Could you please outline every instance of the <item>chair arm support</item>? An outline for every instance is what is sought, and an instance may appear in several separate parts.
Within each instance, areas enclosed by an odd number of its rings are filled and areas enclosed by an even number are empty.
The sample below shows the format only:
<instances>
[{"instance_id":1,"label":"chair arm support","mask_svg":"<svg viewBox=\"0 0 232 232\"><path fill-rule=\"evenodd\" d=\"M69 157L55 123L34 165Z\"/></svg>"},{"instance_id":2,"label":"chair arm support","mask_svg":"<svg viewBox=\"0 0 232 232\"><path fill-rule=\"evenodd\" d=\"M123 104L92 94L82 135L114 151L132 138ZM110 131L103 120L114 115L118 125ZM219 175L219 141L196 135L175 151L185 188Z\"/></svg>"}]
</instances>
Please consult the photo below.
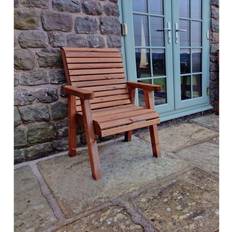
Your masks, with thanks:
<instances>
[{"instance_id":1,"label":"chair arm support","mask_svg":"<svg viewBox=\"0 0 232 232\"><path fill-rule=\"evenodd\" d=\"M130 88L134 89L137 88L141 89L145 91L160 91L161 89L160 85L147 84L143 83L135 82L127 82L127 86Z\"/></svg>"},{"instance_id":2,"label":"chair arm support","mask_svg":"<svg viewBox=\"0 0 232 232\"><path fill-rule=\"evenodd\" d=\"M76 87L65 85L67 86L63 86L63 89L65 93L69 95L73 95L78 97L82 99L92 99L94 98L94 94L93 92L88 90L82 89Z\"/></svg>"}]
</instances>

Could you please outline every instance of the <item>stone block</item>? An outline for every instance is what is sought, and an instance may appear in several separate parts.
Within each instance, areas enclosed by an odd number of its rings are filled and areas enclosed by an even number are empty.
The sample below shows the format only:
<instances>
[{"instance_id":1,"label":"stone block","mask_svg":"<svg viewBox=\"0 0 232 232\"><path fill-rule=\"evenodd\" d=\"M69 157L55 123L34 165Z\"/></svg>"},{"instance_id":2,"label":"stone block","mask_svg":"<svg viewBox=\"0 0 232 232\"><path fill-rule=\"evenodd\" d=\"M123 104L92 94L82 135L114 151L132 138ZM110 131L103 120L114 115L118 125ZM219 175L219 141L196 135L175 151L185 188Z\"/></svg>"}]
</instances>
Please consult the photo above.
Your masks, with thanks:
<instances>
[{"instance_id":1,"label":"stone block","mask_svg":"<svg viewBox=\"0 0 232 232\"><path fill-rule=\"evenodd\" d=\"M87 39L89 43L89 47L96 48L101 48L105 47L105 42L103 37L96 35L89 35L88 34Z\"/></svg>"},{"instance_id":2,"label":"stone block","mask_svg":"<svg viewBox=\"0 0 232 232\"><path fill-rule=\"evenodd\" d=\"M55 70L53 69L49 71L49 76L51 85L52 84L61 84L66 83L66 79L64 74L64 70L63 69L59 70Z\"/></svg>"},{"instance_id":3,"label":"stone block","mask_svg":"<svg viewBox=\"0 0 232 232\"><path fill-rule=\"evenodd\" d=\"M52 3L53 9L63 12L79 13L81 10L81 6L80 1L76 0L53 0Z\"/></svg>"},{"instance_id":4,"label":"stone block","mask_svg":"<svg viewBox=\"0 0 232 232\"><path fill-rule=\"evenodd\" d=\"M76 33L81 34L85 34L96 33L98 30L98 23L96 19L97 18L83 17L77 17L75 21L75 29Z\"/></svg>"},{"instance_id":5,"label":"stone block","mask_svg":"<svg viewBox=\"0 0 232 232\"><path fill-rule=\"evenodd\" d=\"M39 102L45 103L49 103L54 102L58 100L58 95L57 88L56 88L52 86L44 86L46 87L41 87L36 89L34 93L34 97L35 95L36 97L37 98Z\"/></svg>"},{"instance_id":6,"label":"stone block","mask_svg":"<svg viewBox=\"0 0 232 232\"><path fill-rule=\"evenodd\" d=\"M88 42L86 38L84 36L75 34L70 34L68 35L67 36L67 46L72 47L88 47Z\"/></svg>"},{"instance_id":7,"label":"stone block","mask_svg":"<svg viewBox=\"0 0 232 232\"><path fill-rule=\"evenodd\" d=\"M52 143L52 145L55 151L64 151L68 150L68 138L61 138L63 139L54 140Z\"/></svg>"},{"instance_id":8,"label":"stone block","mask_svg":"<svg viewBox=\"0 0 232 232\"><path fill-rule=\"evenodd\" d=\"M60 31L67 32L71 31L73 27L73 23L72 16L67 14L51 12L52 11L47 11L42 14L42 20L43 28L47 31Z\"/></svg>"},{"instance_id":9,"label":"stone block","mask_svg":"<svg viewBox=\"0 0 232 232\"><path fill-rule=\"evenodd\" d=\"M49 1L47 0L20 0L21 5L23 5L25 7L32 7L46 9L49 7Z\"/></svg>"},{"instance_id":10,"label":"stone block","mask_svg":"<svg viewBox=\"0 0 232 232\"><path fill-rule=\"evenodd\" d=\"M90 15L101 15L103 12L103 10L100 2L93 0L84 0L82 4L83 10L85 14Z\"/></svg>"},{"instance_id":11,"label":"stone block","mask_svg":"<svg viewBox=\"0 0 232 232\"><path fill-rule=\"evenodd\" d=\"M20 80L19 78L19 83L20 85L31 86L39 85L43 84L47 84L49 83L49 79L48 74L46 70L34 70L36 71L25 72L21 73Z\"/></svg>"},{"instance_id":12,"label":"stone block","mask_svg":"<svg viewBox=\"0 0 232 232\"><path fill-rule=\"evenodd\" d=\"M15 164L25 161L25 150L23 149L15 149L14 152L14 162Z\"/></svg>"},{"instance_id":13,"label":"stone block","mask_svg":"<svg viewBox=\"0 0 232 232\"><path fill-rule=\"evenodd\" d=\"M19 147L26 146L27 144L27 128L24 126L19 126L15 128L14 129L14 145L15 147Z\"/></svg>"},{"instance_id":14,"label":"stone block","mask_svg":"<svg viewBox=\"0 0 232 232\"><path fill-rule=\"evenodd\" d=\"M67 103L59 101L56 102L52 104L51 105L51 116L53 120L63 119L63 118L67 117Z\"/></svg>"},{"instance_id":15,"label":"stone block","mask_svg":"<svg viewBox=\"0 0 232 232\"><path fill-rule=\"evenodd\" d=\"M34 68L35 64L35 59L34 55L30 50L22 49L15 49L14 54L14 65L15 69L22 70L30 70Z\"/></svg>"},{"instance_id":16,"label":"stone block","mask_svg":"<svg viewBox=\"0 0 232 232\"><path fill-rule=\"evenodd\" d=\"M121 36L113 35L108 35L107 38L107 43L108 47L113 48L120 48L121 46Z\"/></svg>"},{"instance_id":17,"label":"stone block","mask_svg":"<svg viewBox=\"0 0 232 232\"><path fill-rule=\"evenodd\" d=\"M19 110L23 121L27 123L29 122L42 121L49 121L50 116L49 115L49 111L47 105L35 104L33 105L19 107Z\"/></svg>"},{"instance_id":18,"label":"stone block","mask_svg":"<svg viewBox=\"0 0 232 232\"><path fill-rule=\"evenodd\" d=\"M28 125L28 135L27 133L28 142L31 144L39 143L44 142L46 142L55 138L56 134L55 129L53 125L49 123L42 122L40 123L33 123Z\"/></svg>"},{"instance_id":19,"label":"stone block","mask_svg":"<svg viewBox=\"0 0 232 232\"><path fill-rule=\"evenodd\" d=\"M67 137L68 135L68 122L67 118L65 119L54 122L54 125L57 132L57 136L58 138Z\"/></svg>"},{"instance_id":20,"label":"stone block","mask_svg":"<svg viewBox=\"0 0 232 232\"><path fill-rule=\"evenodd\" d=\"M36 53L39 66L42 67L46 68L49 67L53 68L56 67L60 67L61 65L61 57L60 50L58 49L42 49L42 50Z\"/></svg>"},{"instance_id":21,"label":"stone block","mask_svg":"<svg viewBox=\"0 0 232 232\"><path fill-rule=\"evenodd\" d=\"M107 16L117 16L117 17L119 16L119 12L118 5L116 4L110 3L108 3L104 5L104 11Z\"/></svg>"},{"instance_id":22,"label":"stone block","mask_svg":"<svg viewBox=\"0 0 232 232\"><path fill-rule=\"evenodd\" d=\"M15 29L24 30L31 30L38 29L40 25L40 16L38 12L34 10L30 9L15 9L14 12L14 25Z\"/></svg>"},{"instance_id":23,"label":"stone block","mask_svg":"<svg viewBox=\"0 0 232 232\"><path fill-rule=\"evenodd\" d=\"M22 123L20 114L19 113L18 108L16 107L14 107L14 126L16 127Z\"/></svg>"},{"instance_id":24,"label":"stone block","mask_svg":"<svg viewBox=\"0 0 232 232\"><path fill-rule=\"evenodd\" d=\"M14 93L14 105L19 106L27 105L32 103L36 98L33 93L35 92L32 90L27 89L23 88L15 88Z\"/></svg>"},{"instance_id":25,"label":"stone block","mask_svg":"<svg viewBox=\"0 0 232 232\"><path fill-rule=\"evenodd\" d=\"M22 48L44 48L48 46L47 36L44 32L40 31L25 31L21 33L18 38L19 43Z\"/></svg>"},{"instance_id":26,"label":"stone block","mask_svg":"<svg viewBox=\"0 0 232 232\"><path fill-rule=\"evenodd\" d=\"M105 17L101 17L100 22L100 29L102 34L115 35L120 35L121 33L121 28L120 23L118 19L119 18L107 16Z\"/></svg>"},{"instance_id":27,"label":"stone block","mask_svg":"<svg viewBox=\"0 0 232 232\"><path fill-rule=\"evenodd\" d=\"M61 32L50 32L48 33L49 39L49 43L50 41L51 46L56 47L62 47L66 45L66 40L65 33Z\"/></svg>"},{"instance_id":28,"label":"stone block","mask_svg":"<svg viewBox=\"0 0 232 232\"><path fill-rule=\"evenodd\" d=\"M48 143L37 144L29 147L25 149L24 154L25 152L25 159L28 160L35 160L33 159L44 157L52 153L53 151L52 143L50 142L46 142Z\"/></svg>"}]
</instances>

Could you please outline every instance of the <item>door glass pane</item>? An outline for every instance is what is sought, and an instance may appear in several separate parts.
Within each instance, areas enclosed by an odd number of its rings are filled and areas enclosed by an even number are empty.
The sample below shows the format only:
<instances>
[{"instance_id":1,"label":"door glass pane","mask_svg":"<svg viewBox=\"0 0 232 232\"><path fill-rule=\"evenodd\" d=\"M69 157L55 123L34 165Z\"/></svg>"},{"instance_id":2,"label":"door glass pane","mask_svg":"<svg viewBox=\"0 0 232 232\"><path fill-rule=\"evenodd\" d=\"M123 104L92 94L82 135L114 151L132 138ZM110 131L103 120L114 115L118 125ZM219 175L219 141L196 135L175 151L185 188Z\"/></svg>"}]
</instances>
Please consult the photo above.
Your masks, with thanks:
<instances>
[{"instance_id":1,"label":"door glass pane","mask_svg":"<svg viewBox=\"0 0 232 232\"><path fill-rule=\"evenodd\" d=\"M166 74L165 56L165 49L153 49L152 52L152 59L153 71L153 75L156 76L165 76Z\"/></svg>"},{"instance_id":2,"label":"door glass pane","mask_svg":"<svg viewBox=\"0 0 232 232\"><path fill-rule=\"evenodd\" d=\"M150 13L163 15L163 0L149 0L149 11Z\"/></svg>"},{"instance_id":3,"label":"door glass pane","mask_svg":"<svg viewBox=\"0 0 232 232\"><path fill-rule=\"evenodd\" d=\"M137 78L149 77L151 76L150 65L150 54L148 49L136 49L135 54L136 60Z\"/></svg>"},{"instance_id":4,"label":"door glass pane","mask_svg":"<svg viewBox=\"0 0 232 232\"><path fill-rule=\"evenodd\" d=\"M179 5L179 9L180 13L179 11L180 17L182 17L189 18L190 14L189 13L189 7L190 9L189 4L189 0L180 0L179 3L180 1Z\"/></svg>"},{"instance_id":5,"label":"door glass pane","mask_svg":"<svg viewBox=\"0 0 232 232\"><path fill-rule=\"evenodd\" d=\"M195 46L201 46L201 38L202 36L201 29L202 31L201 26L201 22L198 22L192 21L191 26L191 42L192 44L190 45Z\"/></svg>"},{"instance_id":6,"label":"door glass pane","mask_svg":"<svg viewBox=\"0 0 232 232\"><path fill-rule=\"evenodd\" d=\"M191 76L182 76L181 79L181 99L183 100L190 99L191 97Z\"/></svg>"},{"instance_id":7,"label":"door glass pane","mask_svg":"<svg viewBox=\"0 0 232 232\"><path fill-rule=\"evenodd\" d=\"M180 40L180 46L190 46L190 21L188 20L180 20L180 27L179 25L180 30L184 30L186 31L181 31L179 32Z\"/></svg>"},{"instance_id":8,"label":"door glass pane","mask_svg":"<svg viewBox=\"0 0 232 232\"><path fill-rule=\"evenodd\" d=\"M196 19L201 19L202 15L202 0L191 0L191 18Z\"/></svg>"},{"instance_id":9,"label":"door glass pane","mask_svg":"<svg viewBox=\"0 0 232 232\"><path fill-rule=\"evenodd\" d=\"M143 90L139 89L138 90L138 96L139 102L139 106L145 106L144 98L144 94ZM139 82L148 84L152 84L152 80L150 79L146 80L139 80Z\"/></svg>"},{"instance_id":10,"label":"door glass pane","mask_svg":"<svg viewBox=\"0 0 232 232\"><path fill-rule=\"evenodd\" d=\"M167 95L166 82L166 78L157 78L152 80L153 84L160 85L161 89L160 91L155 91L154 93L155 105L159 105L167 103Z\"/></svg>"},{"instance_id":11,"label":"door glass pane","mask_svg":"<svg viewBox=\"0 0 232 232\"><path fill-rule=\"evenodd\" d=\"M133 11L142 12L147 12L147 0L133 0Z\"/></svg>"},{"instance_id":12,"label":"door glass pane","mask_svg":"<svg viewBox=\"0 0 232 232\"><path fill-rule=\"evenodd\" d=\"M192 49L192 70L193 74L195 72L201 72L202 70L202 56L201 49Z\"/></svg>"},{"instance_id":13,"label":"door glass pane","mask_svg":"<svg viewBox=\"0 0 232 232\"><path fill-rule=\"evenodd\" d=\"M190 61L190 49L180 49L180 70L181 74L189 73L191 72Z\"/></svg>"},{"instance_id":14,"label":"door glass pane","mask_svg":"<svg viewBox=\"0 0 232 232\"><path fill-rule=\"evenodd\" d=\"M202 96L202 75L193 75L192 78L192 84L193 94L193 98L200 97Z\"/></svg>"},{"instance_id":15,"label":"door glass pane","mask_svg":"<svg viewBox=\"0 0 232 232\"><path fill-rule=\"evenodd\" d=\"M134 15L134 32L135 42L135 46L148 46L149 41L148 32L148 23L147 16L144 16Z\"/></svg>"},{"instance_id":16,"label":"door glass pane","mask_svg":"<svg viewBox=\"0 0 232 232\"><path fill-rule=\"evenodd\" d=\"M164 46L164 31L160 31L164 29L164 27L163 18L159 17L150 17L150 23L151 39L151 45L154 46Z\"/></svg>"}]
</instances>

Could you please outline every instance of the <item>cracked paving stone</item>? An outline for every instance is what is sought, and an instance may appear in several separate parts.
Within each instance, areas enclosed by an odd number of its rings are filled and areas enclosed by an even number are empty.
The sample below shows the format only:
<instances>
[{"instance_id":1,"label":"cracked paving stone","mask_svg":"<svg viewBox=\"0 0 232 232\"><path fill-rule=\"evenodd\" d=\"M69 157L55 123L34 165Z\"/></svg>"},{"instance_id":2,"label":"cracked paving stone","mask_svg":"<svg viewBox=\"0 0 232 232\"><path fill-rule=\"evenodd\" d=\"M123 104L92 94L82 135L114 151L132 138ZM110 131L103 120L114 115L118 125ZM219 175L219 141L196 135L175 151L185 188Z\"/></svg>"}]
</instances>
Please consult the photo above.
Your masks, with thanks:
<instances>
[{"instance_id":1,"label":"cracked paving stone","mask_svg":"<svg viewBox=\"0 0 232 232\"><path fill-rule=\"evenodd\" d=\"M141 232L144 230L143 229L140 225L134 224L127 212L122 208L114 206L107 208L105 208L97 212L91 214L77 221L63 227L59 228L56 232L62 232L66 231L71 232L77 232L75 231L82 232L116 232Z\"/></svg>"},{"instance_id":2,"label":"cracked paving stone","mask_svg":"<svg viewBox=\"0 0 232 232\"><path fill-rule=\"evenodd\" d=\"M168 232L204 232L215 231L219 228L218 207L219 209L218 183L217 179L208 173L197 168L193 168L193 169L184 173L171 182L167 183L160 188L155 188L151 187L134 200L136 205L153 224L155 228L161 232L163 231Z\"/></svg>"},{"instance_id":3,"label":"cracked paving stone","mask_svg":"<svg viewBox=\"0 0 232 232\"><path fill-rule=\"evenodd\" d=\"M99 150L102 172L102 177L99 181L95 181L92 179L91 172L89 165L87 151L85 150L80 152L78 156L71 158L67 156L61 156L39 162L38 166L45 180L52 192L65 215L67 219L86 210L94 207L122 194L127 193L139 188L147 183L151 181L158 181L159 179L181 171L189 167L186 161L169 158L165 155L164 155L157 159L152 157L151 145L136 137L133 137L132 141L127 143L120 141L105 145L99 146Z\"/></svg>"},{"instance_id":4,"label":"cracked paving stone","mask_svg":"<svg viewBox=\"0 0 232 232\"><path fill-rule=\"evenodd\" d=\"M213 174L218 174L219 172L219 146L220 145L209 142L208 142L196 145L184 149L178 152L173 155L175 158L182 159L191 163L192 165L200 167L200 168Z\"/></svg>"},{"instance_id":5,"label":"cracked paving stone","mask_svg":"<svg viewBox=\"0 0 232 232\"><path fill-rule=\"evenodd\" d=\"M219 116L214 114L209 114L211 115L207 115L195 118L190 120L190 121L198 124L205 127L219 131Z\"/></svg>"},{"instance_id":6,"label":"cracked paving stone","mask_svg":"<svg viewBox=\"0 0 232 232\"><path fill-rule=\"evenodd\" d=\"M15 170L14 185L15 192L14 197L14 217L15 223L14 227L16 232L24 232L43 231L43 229L54 224L57 221L53 214L53 213L46 200L42 195L37 181L30 168L31 167L24 167Z\"/></svg>"},{"instance_id":7,"label":"cracked paving stone","mask_svg":"<svg viewBox=\"0 0 232 232\"><path fill-rule=\"evenodd\" d=\"M169 152L174 152L183 148L187 146L190 146L199 143L199 142L209 140L218 135L218 133L214 131L196 124L188 123L181 123L183 124L176 125L172 125L166 128L158 129L160 144L161 150ZM150 143L150 136L148 130L144 131L137 132L137 136L142 139Z\"/></svg>"}]
</instances>

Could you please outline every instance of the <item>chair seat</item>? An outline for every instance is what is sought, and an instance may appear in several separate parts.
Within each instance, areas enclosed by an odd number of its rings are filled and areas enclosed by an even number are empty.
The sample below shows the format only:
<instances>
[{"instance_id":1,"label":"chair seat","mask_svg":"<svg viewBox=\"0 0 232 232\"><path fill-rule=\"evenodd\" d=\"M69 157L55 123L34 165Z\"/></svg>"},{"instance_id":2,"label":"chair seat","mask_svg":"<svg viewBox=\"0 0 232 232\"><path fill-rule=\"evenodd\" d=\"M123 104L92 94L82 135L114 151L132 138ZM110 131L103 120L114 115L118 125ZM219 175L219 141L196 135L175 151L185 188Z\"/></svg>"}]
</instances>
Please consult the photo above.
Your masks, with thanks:
<instances>
[{"instance_id":1,"label":"chair seat","mask_svg":"<svg viewBox=\"0 0 232 232\"><path fill-rule=\"evenodd\" d=\"M139 107L132 104L128 105L115 107L112 107L93 111L93 118L94 126L96 134L97 134L103 137L124 132L135 129L147 127L151 125L157 124L160 122L159 115L151 109L147 109L143 107Z\"/></svg>"}]
</instances>

